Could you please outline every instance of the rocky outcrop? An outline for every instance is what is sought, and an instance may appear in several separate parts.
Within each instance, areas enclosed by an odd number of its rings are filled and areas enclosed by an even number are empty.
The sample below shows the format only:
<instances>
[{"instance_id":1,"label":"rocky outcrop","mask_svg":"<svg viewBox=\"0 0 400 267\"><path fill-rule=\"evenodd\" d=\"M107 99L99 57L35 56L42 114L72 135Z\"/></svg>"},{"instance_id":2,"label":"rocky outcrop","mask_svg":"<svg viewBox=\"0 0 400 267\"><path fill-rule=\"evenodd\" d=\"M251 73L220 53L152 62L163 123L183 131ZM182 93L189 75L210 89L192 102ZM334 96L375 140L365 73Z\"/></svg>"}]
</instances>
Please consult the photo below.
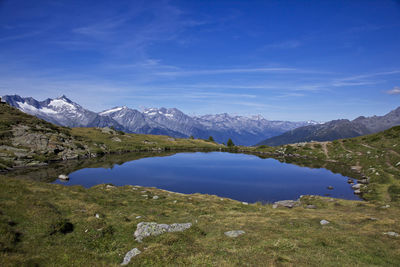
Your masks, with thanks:
<instances>
[{"instance_id":1,"label":"rocky outcrop","mask_svg":"<svg viewBox=\"0 0 400 267\"><path fill-rule=\"evenodd\" d=\"M133 249L126 253L126 254L121 265L122 266L128 265L132 258L140 254L142 252L139 249L135 248L133 248Z\"/></svg>"},{"instance_id":2,"label":"rocky outcrop","mask_svg":"<svg viewBox=\"0 0 400 267\"><path fill-rule=\"evenodd\" d=\"M284 200L275 202L274 201L273 208L284 207L291 208L296 207L300 205L300 201L288 200Z\"/></svg>"},{"instance_id":3,"label":"rocky outcrop","mask_svg":"<svg viewBox=\"0 0 400 267\"><path fill-rule=\"evenodd\" d=\"M175 223L170 225L166 224L158 224L155 222L142 222L137 225L137 228L134 234L136 241L141 242L143 238L150 236L155 236L168 232L178 232L183 231L190 228L193 225L190 223Z\"/></svg>"},{"instance_id":4,"label":"rocky outcrop","mask_svg":"<svg viewBox=\"0 0 400 267\"><path fill-rule=\"evenodd\" d=\"M231 230L233 231L228 231L224 233L227 236L233 238L235 238L243 234L245 234L245 231L239 230Z\"/></svg>"}]
</instances>

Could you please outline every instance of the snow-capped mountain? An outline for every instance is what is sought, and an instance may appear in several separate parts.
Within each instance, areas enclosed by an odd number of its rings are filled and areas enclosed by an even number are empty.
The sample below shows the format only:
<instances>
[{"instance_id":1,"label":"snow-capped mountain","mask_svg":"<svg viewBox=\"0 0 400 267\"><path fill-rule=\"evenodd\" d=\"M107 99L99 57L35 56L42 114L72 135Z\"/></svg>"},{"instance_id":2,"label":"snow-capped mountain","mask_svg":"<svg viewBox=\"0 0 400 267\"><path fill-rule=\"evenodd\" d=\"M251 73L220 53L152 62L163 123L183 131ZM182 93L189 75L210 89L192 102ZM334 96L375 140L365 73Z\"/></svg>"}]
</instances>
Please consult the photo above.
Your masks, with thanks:
<instances>
[{"instance_id":1,"label":"snow-capped mountain","mask_svg":"<svg viewBox=\"0 0 400 267\"><path fill-rule=\"evenodd\" d=\"M115 121L105 116L101 116L96 113L83 108L83 107L78 104L73 102L64 95L58 98L52 99L47 99L43 101L38 101L30 97L24 98L17 95L7 95L2 97L4 101L26 113L33 115L55 124L63 126L74 127L99 127L112 126L118 129L123 129L123 127Z\"/></svg>"},{"instance_id":2,"label":"snow-capped mountain","mask_svg":"<svg viewBox=\"0 0 400 267\"><path fill-rule=\"evenodd\" d=\"M195 117L196 121L202 125L209 132L213 135L216 140L227 140L227 135L239 144L248 145L255 145L254 140L259 140L266 136L272 137L282 133L308 124L307 122L272 121L267 120L260 115L248 117L242 116L233 116L226 113L221 114L211 115L206 115Z\"/></svg>"},{"instance_id":3,"label":"snow-capped mountain","mask_svg":"<svg viewBox=\"0 0 400 267\"><path fill-rule=\"evenodd\" d=\"M174 137L187 137L192 136L205 139L211 136L218 142L226 142L230 137L235 144L244 145L252 145L267 138L272 137L302 126L315 124L315 122L305 122L271 121L265 119L259 115L250 117L238 116L233 116L226 113L222 114L198 116L190 116L175 108L147 108L143 112L123 106L114 108L97 113L88 110L64 96L53 99L47 99L43 101L38 101L30 97L24 98L17 95L5 95L3 100L13 106L25 112L59 125L74 127L99 127L112 126L120 130L131 133L156 134L168 135Z\"/></svg>"},{"instance_id":4,"label":"snow-capped mountain","mask_svg":"<svg viewBox=\"0 0 400 267\"><path fill-rule=\"evenodd\" d=\"M170 128L164 126L148 118L145 114L140 112L140 111L123 106L124 107L116 107L99 113L99 115L111 118L123 126L126 132L148 134L157 134L168 135L176 137L188 137L184 133L177 132Z\"/></svg>"}]
</instances>

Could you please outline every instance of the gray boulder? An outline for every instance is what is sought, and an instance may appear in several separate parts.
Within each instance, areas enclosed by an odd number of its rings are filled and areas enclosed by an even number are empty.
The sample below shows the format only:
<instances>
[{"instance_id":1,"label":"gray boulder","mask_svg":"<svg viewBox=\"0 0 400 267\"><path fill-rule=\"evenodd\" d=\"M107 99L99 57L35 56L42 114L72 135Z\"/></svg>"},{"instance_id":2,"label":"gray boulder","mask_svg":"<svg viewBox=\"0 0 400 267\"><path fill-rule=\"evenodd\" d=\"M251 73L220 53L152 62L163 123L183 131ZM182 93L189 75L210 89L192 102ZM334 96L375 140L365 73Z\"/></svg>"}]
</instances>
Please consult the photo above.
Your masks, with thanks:
<instances>
[{"instance_id":1,"label":"gray boulder","mask_svg":"<svg viewBox=\"0 0 400 267\"><path fill-rule=\"evenodd\" d=\"M231 230L233 231L228 231L224 233L227 236L233 238L235 238L243 234L245 234L245 231L239 230Z\"/></svg>"},{"instance_id":2,"label":"gray boulder","mask_svg":"<svg viewBox=\"0 0 400 267\"><path fill-rule=\"evenodd\" d=\"M398 233L394 232L386 232L383 234L388 235L394 237L399 237L400 235Z\"/></svg>"},{"instance_id":3,"label":"gray boulder","mask_svg":"<svg viewBox=\"0 0 400 267\"><path fill-rule=\"evenodd\" d=\"M133 249L126 253L125 257L124 258L122 264L121 262L121 266L128 265L132 258L140 254L142 252L139 249L135 248L133 248Z\"/></svg>"},{"instance_id":4,"label":"gray boulder","mask_svg":"<svg viewBox=\"0 0 400 267\"><path fill-rule=\"evenodd\" d=\"M320 221L321 226L322 225L326 225L330 223L329 221L323 219L323 220Z\"/></svg>"},{"instance_id":5,"label":"gray boulder","mask_svg":"<svg viewBox=\"0 0 400 267\"><path fill-rule=\"evenodd\" d=\"M64 174L60 174L58 177L59 179L64 180L69 180L69 177L68 176Z\"/></svg>"},{"instance_id":6,"label":"gray boulder","mask_svg":"<svg viewBox=\"0 0 400 267\"><path fill-rule=\"evenodd\" d=\"M276 208L280 206L290 208L296 207L300 205L300 202L299 201L289 200L284 200L275 202L274 203L273 207Z\"/></svg>"},{"instance_id":7,"label":"gray boulder","mask_svg":"<svg viewBox=\"0 0 400 267\"><path fill-rule=\"evenodd\" d=\"M137 225L137 228L134 234L136 241L141 242L144 237L152 236L156 236L162 234L166 232L178 232L183 231L190 228L193 225L190 223L175 223L170 225L166 224L158 224L155 222L142 222Z\"/></svg>"}]
</instances>

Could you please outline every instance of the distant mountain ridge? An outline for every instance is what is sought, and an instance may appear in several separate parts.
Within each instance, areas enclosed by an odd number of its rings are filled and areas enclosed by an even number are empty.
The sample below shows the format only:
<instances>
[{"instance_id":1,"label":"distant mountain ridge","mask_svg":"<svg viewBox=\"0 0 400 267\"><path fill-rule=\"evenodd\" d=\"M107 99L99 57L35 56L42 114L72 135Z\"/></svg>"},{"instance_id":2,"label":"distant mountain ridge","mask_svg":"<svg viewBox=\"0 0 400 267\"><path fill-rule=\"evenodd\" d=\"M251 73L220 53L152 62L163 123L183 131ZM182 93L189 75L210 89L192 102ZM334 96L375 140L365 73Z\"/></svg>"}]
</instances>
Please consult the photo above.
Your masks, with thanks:
<instances>
[{"instance_id":1,"label":"distant mountain ridge","mask_svg":"<svg viewBox=\"0 0 400 267\"><path fill-rule=\"evenodd\" d=\"M226 113L222 114L197 116L190 116L175 108L147 108L142 112L125 106L112 108L98 113L88 110L64 96L53 99L47 99L43 101L38 101L30 97L21 97L17 95L8 95L1 97L4 101L26 113L33 115L58 125L72 127L99 127L112 126L119 130L131 133L154 134L168 135L173 137L182 138L192 136L205 139L212 135L215 141L222 143L227 141L230 137L236 145L252 145L266 138L278 135L301 126L318 124L312 121L306 122L272 121L267 120L260 116L244 117L246 116L233 116Z\"/></svg>"},{"instance_id":2,"label":"distant mountain ridge","mask_svg":"<svg viewBox=\"0 0 400 267\"><path fill-rule=\"evenodd\" d=\"M400 107L383 116L379 116L365 117L361 116L351 121L346 119L336 120L330 121L323 124L305 126L294 129L277 136L269 138L257 144L258 145L278 146L279 145L294 143L316 141L330 141L338 139L355 137L363 135L375 133L386 130L395 126L400 125Z\"/></svg>"}]
</instances>

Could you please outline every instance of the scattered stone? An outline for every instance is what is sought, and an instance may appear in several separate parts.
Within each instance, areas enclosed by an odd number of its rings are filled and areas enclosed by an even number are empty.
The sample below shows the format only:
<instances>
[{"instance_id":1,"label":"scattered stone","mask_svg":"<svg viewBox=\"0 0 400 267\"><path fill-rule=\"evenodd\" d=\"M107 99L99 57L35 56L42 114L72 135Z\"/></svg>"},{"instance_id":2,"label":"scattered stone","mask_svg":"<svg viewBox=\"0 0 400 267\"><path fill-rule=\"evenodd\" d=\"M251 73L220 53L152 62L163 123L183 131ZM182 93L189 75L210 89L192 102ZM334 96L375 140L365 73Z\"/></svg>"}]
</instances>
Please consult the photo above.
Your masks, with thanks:
<instances>
[{"instance_id":1,"label":"scattered stone","mask_svg":"<svg viewBox=\"0 0 400 267\"><path fill-rule=\"evenodd\" d=\"M327 189L329 190L333 190L335 188L332 186L328 186Z\"/></svg>"},{"instance_id":2,"label":"scattered stone","mask_svg":"<svg viewBox=\"0 0 400 267\"><path fill-rule=\"evenodd\" d=\"M108 184L106 185L106 189L110 189L115 187L115 186Z\"/></svg>"},{"instance_id":3,"label":"scattered stone","mask_svg":"<svg viewBox=\"0 0 400 267\"><path fill-rule=\"evenodd\" d=\"M122 264L121 262L121 266L128 265L132 258L140 254L142 252L139 249L135 248L126 253L125 257L124 258Z\"/></svg>"},{"instance_id":4,"label":"scattered stone","mask_svg":"<svg viewBox=\"0 0 400 267\"><path fill-rule=\"evenodd\" d=\"M354 183L354 180L349 178L347 182L347 183L351 184Z\"/></svg>"},{"instance_id":5,"label":"scattered stone","mask_svg":"<svg viewBox=\"0 0 400 267\"><path fill-rule=\"evenodd\" d=\"M398 167L396 166L400 166L400 162L397 162L395 166Z\"/></svg>"},{"instance_id":6,"label":"scattered stone","mask_svg":"<svg viewBox=\"0 0 400 267\"><path fill-rule=\"evenodd\" d=\"M250 203L246 202L242 202L243 205L248 205Z\"/></svg>"},{"instance_id":7,"label":"scattered stone","mask_svg":"<svg viewBox=\"0 0 400 267\"><path fill-rule=\"evenodd\" d=\"M159 196L153 196L154 201L155 200L159 199Z\"/></svg>"},{"instance_id":8,"label":"scattered stone","mask_svg":"<svg viewBox=\"0 0 400 267\"><path fill-rule=\"evenodd\" d=\"M136 219L139 219L143 216L136 216Z\"/></svg>"},{"instance_id":9,"label":"scattered stone","mask_svg":"<svg viewBox=\"0 0 400 267\"><path fill-rule=\"evenodd\" d=\"M176 204L177 202L177 200L174 200L173 203Z\"/></svg>"},{"instance_id":10,"label":"scattered stone","mask_svg":"<svg viewBox=\"0 0 400 267\"><path fill-rule=\"evenodd\" d=\"M371 218L367 218L372 221L377 221L378 219L374 217L369 217Z\"/></svg>"},{"instance_id":11,"label":"scattered stone","mask_svg":"<svg viewBox=\"0 0 400 267\"><path fill-rule=\"evenodd\" d=\"M320 221L321 226L322 225L326 225L330 223L329 221L323 219L323 220Z\"/></svg>"},{"instance_id":12,"label":"scattered stone","mask_svg":"<svg viewBox=\"0 0 400 267\"><path fill-rule=\"evenodd\" d=\"M391 207L390 206L389 204L388 204L380 207L384 209Z\"/></svg>"},{"instance_id":13,"label":"scattered stone","mask_svg":"<svg viewBox=\"0 0 400 267\"><path fill-rule=\"evenodd\" d=\"M360 189L361 188L361 184L354 184L356 185L352 185L352 189Z\"/></svg>"},{"instance_id":14,"label":"scattered stone","mask_svg":"<svg viewBox=\"0 0 400 267\"><path fill-rule=\"evenodd\" d=\"M100 219L100 215L96 213L95 216L97 219Z\"/></svg>"},{"instance_id":15,"label":"scattered stone","mask_svg":"<svg viewBox=\"0 0 400 267\"><path fill-rule=\"evenodd\" d=\"M144 190L142 191L140 192L142 193L146 193L148 191Z\"/></svg>"},{"instance_id":16,"label":"scattered stone","mask_svg":"<svg viewBox=\"0 0 400 267\"><path fill-rule=\"evenodd\" d=\"M112 140L112 141L117 142L121 142L122 140L121 139L117 137L113 137Z\"/></svg>"},{"instance_id":17,"label":"scattered stone","mask_svg":"<svg viewBox=\"0 0 400 267\"><path fill-rule=\"evenodd\" d=\"M368 179L362 179L357 181L359 182L357 183L362 184L368 184L369 183Z\"/></svg>"},{"instance_id":18,"label":"scattered stone","mask_svg":"<svg viewBox=\"0 0 400 267\"><path fill-rule=\"evenodd\" d=\"M284 200L280 201L274 202L274 205L278 205L276 207L282 206L283 207L291 208L296 207L300 205L300 202L299 201L289 200Z\"/></svg>"},{"instance_id":19,"label":"scattered stone","mask_svg":"<svg viewBox=\"0 0 400 267\"><path fill-rule=\"evenodd\" d=\"M60 174L58 177L58 179L65 180L69 180L69 177L68 176L64 174Z\"/></svg>"},{"instance_id":20,"label":"scattered stone","mask_svg":"<svg viewBox=\"0 0 400 267\"><path fill-rule=\"evenodd\" d=\"M135 187L133 187L132 190L136 190L134 191L139 190Z\"/></svg>"},{"instance_id":21,"label":"scattered stone","mask_svg":"<svg viewBox=\"0 0 400 267\"><path fill-rule=\"evenodd\" d=\"M141 196L147 198L149 196L145 194Z\"/></svg>"},{"instance_id":22,"label":"scattered stone","mask_svg":"<svg viewBox=\"0 0 400 267\"><path fill-rule=\"evenodd\" d=\"M318 208L314 205L307 205L306 208L309 209L315 209Z\"/></svg>"},{"instance_id":23,"label":"scattered stone","mask_svg":"<svg viewBox=\"0 0 400 267\"><path fill-rule=\"evenodd\" d=\"M193 225L190 223L175 223L170 225L166 224L158 224L155 222L142 222L137 225L137 228L134 234L136 241L141 242L144 237L152 236L156 236L162 234L166 232L178 232L183 231L190 228Z\"/></svg>"},{"instance_id":24,"label":"scattered stone","mask_svg":"<svg viewBox=\"0 0 400 267\"><path fill-rule=\"evenodd\" d=\"M360 189L358 189L354 191L354 194L361 194L362 193Z\"/></svg>"},{"instance_id":25,"label":"scattered stone","mask_svg":"<svg viewBox=\"0 0 400 267\"><path fill-rule=\"evenodd\" d=\"M222 198L220 198L220 201L224 201L224 199Z\"/></svg>"},{"instance_id":26,"label":"scattered stone","mask_svg":"<svg viewBox=\"0 0 400 267\"><path fill-rule=\"evenodd\" d=\"M275 209L279 206L277 204L273 204L272 207L274 209Z\"/></svg>"},{"instance_id":27,"label":"scattered stone","mask_svg":"<svg viewBox=\"0 0 400 267\"><path fill-rule=\"evenodd\" d=\"M233 231L228 231L224 233L227 236L233 238L235 238L243 234L245 234L245 231L239 230L231 230Z\"/></svg>"},{"instance_id":28,"label":"scattered stone","mask_svg":"<svg viewBox=\"0 0 400 267\"><path fill-rule=\"evenodd\" d=\"M394 232L385 232L382 234L388 235L394 237L399 237L400 235L398 233Z\"/></svg>"}]
</instances>

